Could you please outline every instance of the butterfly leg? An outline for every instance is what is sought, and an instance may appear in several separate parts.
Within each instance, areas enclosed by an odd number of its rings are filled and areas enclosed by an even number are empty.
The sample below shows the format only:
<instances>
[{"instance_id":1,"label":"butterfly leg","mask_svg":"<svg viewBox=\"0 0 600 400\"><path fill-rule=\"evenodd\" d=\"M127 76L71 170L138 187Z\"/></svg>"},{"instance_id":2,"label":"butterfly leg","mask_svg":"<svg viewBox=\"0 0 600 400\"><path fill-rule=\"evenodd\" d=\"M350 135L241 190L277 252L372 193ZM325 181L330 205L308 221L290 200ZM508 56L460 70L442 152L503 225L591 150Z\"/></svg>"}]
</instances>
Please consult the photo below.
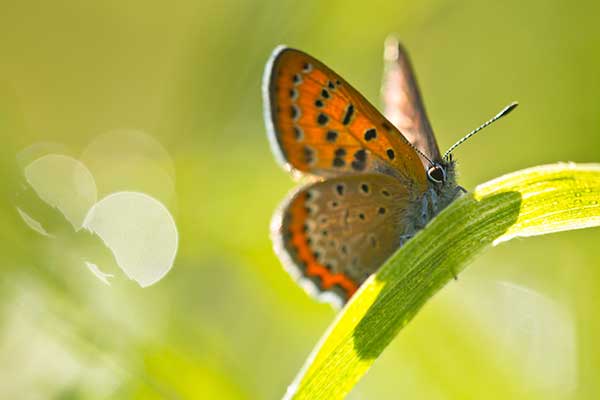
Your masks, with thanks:
<instances>
[{"instance_id":1,"label":"butterfly leg","mask_svg":"<svg viewBox=\"0 0 600 400\"><path fill-rule=\"evenodd\" d=\"M429 203L428 192L423 196L422 200L421 209L421 216L420 227L424 227L427 223L429 219Z\"/></svg>"},{"instance_id":2,"label":"butterfly leg","mask_svg":"<svg viewBox=\"0 0 600 400\"><path fill-rule=\"evenodd\" d=\"M455 281L458 281L458 277L455 271L453 270L455 269L451 269L451 271L450 271Z\"/></svg>"},{"instance_id":3,"label":"butterfly leg","mask_svg":"<svg viewBox=\"0 0 600 400\"><path fill-rule=\"evenodd\" d=\"M464 194L468 193L468 191L464 188L461 186L456 186L451 193L451 198L450 196L451 201L452 201L460 197Z\"/></svg>"},{"instance_id":4,"label":"butterfly leg","mask_svg":"<svg viewBox=\"0 0 600 400\"><path fill-rule=\"evenodd\" d=\"M409 240L415 235L413 234L405 234L400 236L400 247L401 247Z\"/></svg>"},{"instance_id":5,"label":"butterfly leg","mask_svg":"<svg viewBox=\"0 0 600 400\"><path fill-rule=\"evenodd\" d=\"M434 189L429 189L423 196L421 208L421 219L419 227L422 228L439 212L438 196Z\"/></svg>"},{"instance_id":6,"label":"butterfly leg","mask_svg":"<svg viewBox=\"0 0 600 400\"><path fill-rule=\"evenodd\" d=\"M432 211L432 215L436 215L438 211L438 197L435 191L436 190L431 189L429 190L431 206Z\"/></svg>"}]
</instances>

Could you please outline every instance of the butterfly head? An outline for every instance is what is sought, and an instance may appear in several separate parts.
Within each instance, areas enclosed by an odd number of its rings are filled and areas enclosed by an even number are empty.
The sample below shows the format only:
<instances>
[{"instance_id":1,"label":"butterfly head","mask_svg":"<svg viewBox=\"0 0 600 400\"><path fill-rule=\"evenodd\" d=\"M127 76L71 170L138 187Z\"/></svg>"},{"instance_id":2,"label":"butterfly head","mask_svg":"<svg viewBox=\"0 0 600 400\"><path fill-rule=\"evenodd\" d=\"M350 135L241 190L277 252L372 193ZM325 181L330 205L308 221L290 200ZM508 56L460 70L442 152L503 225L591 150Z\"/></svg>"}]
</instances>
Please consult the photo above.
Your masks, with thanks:
<instances>
[{"instance_id":1,"label":"butterfly head","mask_svg":"<svg viewBox=\"0 0 600 400\"><path fill-rule=\"evenodd\" d=\"M452 158L452 154L449 154L445 157L437 160L430 158L417 147L413 144L410 145L415 151L418 154L423 158L428 165L426 168L426 175L429 182L434 185L434 187L440 188L447 185L448 181L454 182L454 162Z\"/></svg>"},{"instance_id":2,"label":"butterfly head","mask_svg":"<svg viewBox=\"0 0 600 400\"><path fill-rule=\"evenodd\" d=\"M426 169L426 174L429 184L429 188L435 192L437 196L437 203L434 207L437 213L453 201L459 193L459 187L456 181L455 166L455 162L450 158L432 162L429 165Z\"/></svg>"},{"instance_id":3,"label":"butterfly head","mask_svg":"<svg viewBox=\"0 0 600 400\"><path fill-rule=\"evenodd\" d=\"M426 176L431 186L439 192L441 192L456 185L455 176L455 163L451 157L439 161L435 161L430 163L426 170Z\"/></svg>"}]
</instances>

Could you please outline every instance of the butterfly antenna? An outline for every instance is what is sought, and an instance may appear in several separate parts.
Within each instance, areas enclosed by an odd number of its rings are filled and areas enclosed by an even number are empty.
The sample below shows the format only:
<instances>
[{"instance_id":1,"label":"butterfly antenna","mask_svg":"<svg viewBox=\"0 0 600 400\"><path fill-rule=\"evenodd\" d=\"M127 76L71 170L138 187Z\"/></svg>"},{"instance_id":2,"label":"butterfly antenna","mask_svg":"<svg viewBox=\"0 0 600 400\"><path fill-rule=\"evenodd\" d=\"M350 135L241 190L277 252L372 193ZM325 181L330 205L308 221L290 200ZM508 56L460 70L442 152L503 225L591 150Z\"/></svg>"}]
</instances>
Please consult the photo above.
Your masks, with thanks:
<instances>
[{"instance_id":1,"label":"butterfly antenna","mask_svg":"<svg viewBox=\"0 0 600 400\"><path fill-rule=\"evenodd\" d=\"M432 165L434 165L434 162L422 152L413 144L409 142L408 144L420 155L428 161Z\"/></svg>"},{"instance_id":2,"label":"butterfly antenna","mask_svg":"<svg viewBox=\"0 0 600 400\"><path fill-rule=\"evenodd\" d=\"M469 133L459 140L446 151L442 158L446 159L451 154L454 149L483 129L499 119L507 115L518 106L518 102L513 102L504 108L497 114L492 118L474 130Z\"/></svg>"}]
</instances>

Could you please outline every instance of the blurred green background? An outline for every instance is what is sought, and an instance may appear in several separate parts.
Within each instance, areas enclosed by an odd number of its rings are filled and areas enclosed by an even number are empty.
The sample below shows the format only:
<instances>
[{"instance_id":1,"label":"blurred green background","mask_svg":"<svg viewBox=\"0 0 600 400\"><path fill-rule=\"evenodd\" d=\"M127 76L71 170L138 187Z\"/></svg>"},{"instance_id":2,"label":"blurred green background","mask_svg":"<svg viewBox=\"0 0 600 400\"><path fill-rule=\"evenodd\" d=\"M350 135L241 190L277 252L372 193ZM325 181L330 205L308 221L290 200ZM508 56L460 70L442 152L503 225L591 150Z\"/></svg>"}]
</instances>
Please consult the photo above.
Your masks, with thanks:
<instances>
[{"instance_id":1,"label":"blurred green background","mask_svg":"<svg viewBox=\"0 0 600 400\"><path fill-rule=\"evenodd\" d=\"M197 399L279 399L334 316L330 306L313 302L284 272L272 251L267 229L271 214L294 182L273 161L263 125L260 86L263 67L272 49L281 42L303 50L324 61L379 106L383 39L395 31L411 53L430 118L442 150L511 101L519 100L521 108L457 150L461 184L467 188L516 169L557 161L600 162L600 7L596 2L536 1L249 1L213 0L161 2L134 1L62 2L2 1L0 17L1 252L0 303L0 397L26 399ZM600 230L593 229L509 242L487 252L429 303L391 345L349 397L353 399L600 399L600 268ZM159 142L166 152L158 162L173 167L171 175L153 173L156 159L138 161L135 149L115 140L114 151L126 156L130 148L138 171L129 180L107 159L94 165L99 198L115 190L141 190L161 200L173 214L179 231L179 251L173 268L163 280L144 290L116 270L112 286L103 285L81 262L99 249L82 243L58 223L56 239L46 238L29 229L15 211L23 185L16 157L24 148L41 142L39 153L62 153L80 159L95 139L115 130L137 130ZM43 223L51 219L51 212L40 210L35 217Z\"/></svg>"}]
</instances>

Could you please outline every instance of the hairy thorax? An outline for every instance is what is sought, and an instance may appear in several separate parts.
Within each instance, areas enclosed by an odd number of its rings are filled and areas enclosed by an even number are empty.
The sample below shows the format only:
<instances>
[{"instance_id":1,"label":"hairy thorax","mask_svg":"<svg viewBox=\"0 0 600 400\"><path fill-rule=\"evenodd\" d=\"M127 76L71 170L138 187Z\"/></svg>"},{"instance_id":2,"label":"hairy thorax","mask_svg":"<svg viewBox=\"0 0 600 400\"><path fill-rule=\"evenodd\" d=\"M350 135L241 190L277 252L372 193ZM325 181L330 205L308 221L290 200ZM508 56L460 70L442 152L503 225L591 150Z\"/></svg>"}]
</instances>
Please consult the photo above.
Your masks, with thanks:
<instances>
[{"instance_id":1,"label":"hairy thorax","mask_svg":"<svg viewBox=\"0 0 600 400\"><path fill-rule=\"evenodd\" d=\"M406 215L407 220L405 233L401 238L401 245L426 226L428 222L457 198L461 195L464 189L456 184L455 173L455 163L451 161L444 165L446 174L446 180L442 183L429 182L429 189L411 202L409 209Z\"/></svg>"}]
</instances>

